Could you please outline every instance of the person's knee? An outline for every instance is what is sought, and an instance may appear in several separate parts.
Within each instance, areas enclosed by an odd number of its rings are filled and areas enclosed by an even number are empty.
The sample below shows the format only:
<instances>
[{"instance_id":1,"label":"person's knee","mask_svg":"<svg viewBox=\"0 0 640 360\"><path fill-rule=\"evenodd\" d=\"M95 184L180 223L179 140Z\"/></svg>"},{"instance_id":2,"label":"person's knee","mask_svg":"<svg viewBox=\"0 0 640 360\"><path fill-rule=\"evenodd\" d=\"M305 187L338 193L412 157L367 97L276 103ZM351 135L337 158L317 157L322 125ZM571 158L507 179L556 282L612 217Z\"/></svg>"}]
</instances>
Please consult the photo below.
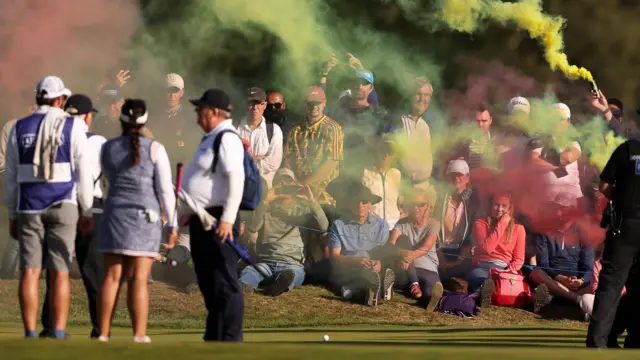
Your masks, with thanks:
<instances>
[{"instance_id":1,"label":"person's knee","mask_svg":"<svg viewBox=\"0 0 640 360\"><path fill-rule=\"evenodd\" d=\"M534 268L531 272L530 277L531 282L535 284L536 285L543 283L545 278L549 278L547 274L543 270L538 268Z\"/></svg>"}]
</instances>

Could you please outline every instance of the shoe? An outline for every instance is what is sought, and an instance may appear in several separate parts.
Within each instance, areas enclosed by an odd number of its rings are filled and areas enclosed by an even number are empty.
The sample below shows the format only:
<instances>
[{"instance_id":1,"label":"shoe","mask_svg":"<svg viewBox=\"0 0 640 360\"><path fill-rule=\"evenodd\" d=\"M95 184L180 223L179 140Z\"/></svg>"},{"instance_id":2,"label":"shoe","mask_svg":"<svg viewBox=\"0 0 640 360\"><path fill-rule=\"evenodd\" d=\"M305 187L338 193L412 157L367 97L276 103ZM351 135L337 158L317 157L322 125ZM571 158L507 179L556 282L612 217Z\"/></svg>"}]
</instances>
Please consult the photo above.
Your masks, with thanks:
<instances>
[{"instance_id":1,"label":"shoe","mask_svg":"<svg viewBox=\"0 0 640 360\"><path fill-rule=\"evenodd\" d=\"M384 273L382 288L383 292L382 296L384 301L388 301L392 299L393 295L393 288L395 281L395 274L393 270L391 269L386 269Z\"/></svg>"},{"instance_id":2,"label":"shoe","mask_svg":"<svg viewBox=\"0 0 640 360\"><path fill-rule=\"evenodd\" d=\"M341 287L341 295L342 299L347 300L351 300L353 296L353 291L349 288L345 287Z\"/></svg>"},{"instance_id":3,"label":"shoe","mask_svg":"<svg viewBox=\"0 0 640 360\"><path fill-rule=\"evenodd\" d=\"M251 294L255 292L255 290L252 285L244 283L241 283L242 290L244 294Z\"/></svg>"},{"instance_id":4,"label":"shoe","mask_svg":"<svg viewBox=\"0 0 640 360\"><path fill-rule=\"evenodd\" d=\"M534 309L534 313L538 314L542 308L546 306L551 303L551 297L547 285L541 284L536 288L535 292Z\"/></svg>"},{"instance_id":5,"label":"shoe","mask_svg":"<svg viewBox=\"0 0 640 360\"><path fill-rule=\"evenodd\" d=\"M495 290L495 284L494 280L490 279L487 279L483 284L480 290L479 299L480 304L479 305L480 307L485 308L489 307L491 304L491 297L493 293Z\"/></svg>"},{"instance_id":6,"label":"shoe","mask_svg":"<svg viewBox=\"0 0 640 360\"><path fill-rule=\"evenodd\" d=\"M92 329L91 333L90 334L90 339L98 339L100 335L99 330L95 329Z\"/></svg>"},{"instance_id":7,"label":"shoe","mask_svg":"<svg viewBox=\"0 0 640 360\"><path fill-rule=\"evenodd\" d=\"M151 340L149 336L139 337L135 337L134 335L133 341L137 343L151 343Z\"/></svg>"},{"instance_id":8,"label":"shoe","mask_svg":"<svg viewBox=\"0 0 640 360\"><path fill-rule=\"evenodd\" d=\"M595 296L596 295L590 294L585 294L578 297L578 303L582 311L586 314L590 316L592 314Z\"/></svg>"},{"instance_id":9,"label":"shoe","mask_svg":"<svg viewBox=\"0 0 640 360\"><path fill-rule=\"evenodd\" d=\"M410 296L411 298L416 300L421 299L423 295L421 291L420 287L418 283L414 283L410 285L409 290Z\"/></svg>"},{"instance_id":10,"label":"shoe","mask_svg":"<svg viewBox=\"0 0 640 360\"><path fill-rule=\"evenodd\" d=\"M39 334L38 337L42 339L54 339L56 338L53 330L44 328Z\"/></svg>"},{"instance_id":11,"label":"shoe","mask_svg":"<svg viewBox=\"0 0 640 360\"><path fill-rule=\"evenodd\" d=\"M100 342L109 342L110 338L105 336L100 336L96 339Z\"/></svg>"},{"instance_id":12,"label":"shoe","mask_svg":"<svg viewBox=\"0 0 640 360\"><path fill-rule=\"evenodd\" d=\"M380 297L380 277L378 273L373 271L367 273L369 285L368 283L365 299L365 305L373 307L377 306L379 295Z\"/></svg>"},{"instance_id":13,"label":"shoe","mask_svg":"<svg viewBox=\"0 0 640 360\"><path fill-rule=\"evenodd\" d=\"M436 282L433 286L431 290L431 297L430 297L426 307L426 311L430 313L434 311L442 298L444 290L441 282Z\"/></svg>"},{"instance_id":14,"label":"shoe","mask_svg":"<svg viewBox=\"0 0 640 360\"><path fill-rule=\"evenodd\" d=\"M278 274L275 280L269 287L266 291L266 294L273 296L278 296L289 291L289 289L293 283L295 278L295 274L294 270L290 269L286 269Z\"/></svg>"}]
</instances>

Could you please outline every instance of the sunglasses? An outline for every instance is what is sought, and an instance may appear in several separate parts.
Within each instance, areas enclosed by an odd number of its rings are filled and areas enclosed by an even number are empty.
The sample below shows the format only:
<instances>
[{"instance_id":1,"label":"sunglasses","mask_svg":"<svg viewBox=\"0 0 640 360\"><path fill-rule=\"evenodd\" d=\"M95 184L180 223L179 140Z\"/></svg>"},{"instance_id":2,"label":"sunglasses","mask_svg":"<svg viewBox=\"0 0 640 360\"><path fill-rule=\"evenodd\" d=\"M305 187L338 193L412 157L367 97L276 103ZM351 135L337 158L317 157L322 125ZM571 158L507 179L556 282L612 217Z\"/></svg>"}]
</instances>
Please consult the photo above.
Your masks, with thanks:
<instances>
[{"instance_id":1,"label":"sunglasses","mask_svg":"<svg viewBox=\"0 0 640 360\"><path fill-rule=\"evenodd\" d=\"M320 105L322 103L319 101L306 101L306 104L311 107Z\"/></svg>"},{"instance_id":2,"label":"sunglasses","mask_svg":"<svg viewBox=\"0 0 640 360\"><path fill-rule=\"evenodd\" d=\"M267 109L272 110L276 109L277 110L281 109L283 107L283 103L277 102L278 103L267 104Z\"/></svg>"},{"instance_id":3,"label":"sunglasses","mask_svg":"<svg viewBox=\"0 0 640 360\"><path fill-rule=\"evenodd\" d=\"M427 203L425 202L421 202L423 203L414 203L413 206L416 207L423 207L427 205Z\"/></svg>"},{"instance_id":4,"label":"sunglasses","mask_svg":"<svg viewBox=\"0 0 640 360\"><path fill-rule=\"evenodd\" d=\"M170 87L166 89L167 91L167 93L171 94L176 93L182 90L178 89L180 88L174 87Z\"/></svg>"}]
</instances>

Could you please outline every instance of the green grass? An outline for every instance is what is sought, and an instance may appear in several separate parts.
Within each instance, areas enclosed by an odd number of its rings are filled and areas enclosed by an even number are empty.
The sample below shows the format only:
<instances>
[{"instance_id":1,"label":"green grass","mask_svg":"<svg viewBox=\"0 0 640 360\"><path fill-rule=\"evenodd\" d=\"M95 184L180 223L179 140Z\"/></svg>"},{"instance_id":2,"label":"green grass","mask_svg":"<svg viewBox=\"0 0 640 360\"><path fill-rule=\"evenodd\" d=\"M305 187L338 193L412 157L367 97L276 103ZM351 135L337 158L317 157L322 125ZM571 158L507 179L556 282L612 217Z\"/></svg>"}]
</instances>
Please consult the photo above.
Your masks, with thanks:
<instances>
[{"instance_id":1,"label":"green grass","mask_svg":"<svg viewBox=\"0 0 640 360\"><path fill-rule=\"evenodd\" d=\"M528 311L494 307L483 309L480 316L472 319L436 313L430 315L399 294L391 301L375 308L344 302L322 287L306 286L280 297L275 298L254 294L245 298L245 344L204 344L201 339L205 313L200 294L184 294L168 286L156 283L150 287L150 303L151 309L149 334L154 342L150 345L132 344L130 322L122 298L115 320L112 342L106 344L90 342L86 298L80 281L73 281L69 341L63 342L48 340L23 340L17 296L17 281L0 281L0 359L129 359L262 359L342 359L365 358L369 360L401 358L406 359L446 356L446 360L466 359L473 357L492 359L621 359L630 355L628 351L600 353L584 349L586 324L569 320L558 321L544 320ZM323 341L323 334L331 336L328 344Z\"/></svg>"},{"instance_id":2,"label":"green grass","mask_svg":"<svg viewBox=\"0 0 640 360\"><path fill-rule=\"evenodd\" d=\"M200 331L156 329L149 332L154 342L150 345L132 344L129 330L119 329L114 332L112 342L108 344L90 342L87 338L88 328L72 328L70 341L64 342L45 340L21 340L17 327L0 328L0 346L4 358L11 359L66 359L87 358L88 354L94 359L115 359L134 358L138 360L158 358L210 359L303 359L308 360L330 358L338 359L352 358L387 359L400 356L404 359L445 356L447 360L467 359L471 357L494 359L620 359L635 355L627 351L609 351L605 353L584 349L585 332L581 329L530 327L480 328L458 327L406 327L398 326L344 327L280 329L252 329L245 331L245 344L203 344ZM322 340L324 333L330 336L329 343Z\"/></svg>"}]
</instances>

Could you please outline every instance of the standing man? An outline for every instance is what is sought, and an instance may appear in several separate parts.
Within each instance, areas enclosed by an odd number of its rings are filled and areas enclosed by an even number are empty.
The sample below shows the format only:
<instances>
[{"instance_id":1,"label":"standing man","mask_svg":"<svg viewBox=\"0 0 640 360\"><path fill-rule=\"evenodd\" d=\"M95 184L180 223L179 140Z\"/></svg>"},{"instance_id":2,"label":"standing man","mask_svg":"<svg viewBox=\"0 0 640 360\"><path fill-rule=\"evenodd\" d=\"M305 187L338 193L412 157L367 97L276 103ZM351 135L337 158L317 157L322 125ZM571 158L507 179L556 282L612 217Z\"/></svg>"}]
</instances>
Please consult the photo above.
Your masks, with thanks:
<instances>
[{"instance_id":1,"label":"standing man","mask_svg":"<svg viewBox=\"0 0 640 360\"><path fill-rule=\"evenodd\" d=\"M251 153L263 179L267 182L268 188L272 188L272 183L275 173L280 167L282 161L283 149L283 134L279 126L273 123L267 123L263 115L266 108L266 94L264 90L260 88L252 87L249 92L247 108L247 114L237 129L238 134L250 143Z\"/></svg>"},{"instance_id":2,"label":"standing man","mask_svg":"<svg viewBox=\"0 0 640 360\"><path fill-rule=\"evenodd\" d=\"M586 341L587 347L606 348L608 337L615 319L622 289L626 284L629 303L636 304L640 301L640 275L631 269L638 267L640 259L640 242L637 237L640 227L640 140L629 140L618 147L612 155L600 176L600 192L613 202L614 213L608 220L608 229L601 263L602 267L599 278L599 285L596 292L593 311ZM636 305L627 309L625 315L628 319L627 336L625 340L625 348L640 348L640 310Z\"/></svg>"},{"instance_id":3,"label":"standing man","mask_svg":"<svg viewBox=\"0 0 640 360\"><path fill-rule=\"evenodd\" d=\"M26 338L37 337L36 328L38 305L38 281L44 264L51 273L51 299L53 314L54 337L58 339L65 339L70 295L69 271L78 221L78 204L82 213L89 217L93 200L93 180L86 154L86 141L85 125L81 120L71 117L61 109L66 99L71 94L59 77L49 76L40 81L36 90L36 102L39 107L33 114L17 122L11 133L7 150L4 197L9 213L11 237L17 237L20 244L21 276L19 295Z\"/></svg>"},{"instance_id":4,"label":"standing man","mask_svg":"<svg viewBox=\"0 0 640 360\"><path fill-rule=\"evenodd\" d=\"M204 341L243 341L242 326L244 307L242 290L238 280L237 265L238 257L232 248L224 244L227 238L236 239L239 234L239 225L238 212L243 194L245 176L243 164L244 150L240 137L236 135L231 118L231 104L228 95L221 89L210 89L205 92L200 99L190 101L195 106L198 117L198 123L204 131L205 135L184 175L183 184L185 190L197 204L204 208L219 221L217 228L205 231L198 217L192 216L189 223L193 261L199 286L204 298L208 313ZM215 155L213 148L215 138L220 135L221 139L216 168L212 169ZM224 136L221 132L230 130L235 133Z\"/></svg>"},{"instance_id":5,"label":"standing man","mask_svg":"<svg viewBox=\"0 0 640 360\"><path fill-rule=\"evenodd\" d=\"M272 123L278 125L281 129L283 133L283 139L286 143L287 136L292 126L292 119L288 119L287 105L281 92L277 90L269 90L267 93L267 106L264 115L267 123Z\"/></svg>"},{"instance_id":6,"label":"standing man","mask_svg":"<svg viewBox=\"0 0 640 360\"><path fill-rule=\"evenodd\" d=\"M83 282L87 294L92 330L89 337L96 340L99 336L99 329L97 309L100 297L99 293L104 275L104 269L102 255L98 253L97 248L100 221L102 216L103 200L102 187L100 181L102 170L100 160L100 152L106 140L103 136L97 135L90 132L94 113L96 113L90 98L84 95L75 94L68 99L65 105L65 111L70 115L86 124L83 129L87 136L86 156L90 159L88 163L90 167L94 186L92 216L78 223L75 241L75 252ZM45 328L40 337L53 337L53 320L50 315L50 305L49 296L50 286L47 286L47 293L42 311L42 323ZM46 277L49 285L50 276Z\"/></svg>"},{"instance_id":7,"label":"standing man","mask_svg":"<svg viewBox=\"0 0 640 360\"><path fill-rule=\"evenodd\" d=\"M107 84L102 89L99 99L99 103L101 107L100 111L93 122L94 124L93 129L96 133L101 135L108 139L110 139L121 135L121 128L119 118L122 107L124 103L124 97L122 94L121 88L115 84Z\"/></svg>"},{"instance_id":8,"label":"standing man","mask_svg":"<svg viewBox=\"0 0 640 360\"><path fill-rule=\"evenodd\" d=\"M290 131L286 145L286 166L293 171L299 182L310 186L315 197L321 205L334 205L334 200L326 190L327 185L339 175L339 164L343 156L343 133L340 125L328 116L324 115L324 109L326 105L325 91L320 86L313 86L308 89L306 98L307 116L306 121L296 125Z\"/></svg>"}]
</instances>

